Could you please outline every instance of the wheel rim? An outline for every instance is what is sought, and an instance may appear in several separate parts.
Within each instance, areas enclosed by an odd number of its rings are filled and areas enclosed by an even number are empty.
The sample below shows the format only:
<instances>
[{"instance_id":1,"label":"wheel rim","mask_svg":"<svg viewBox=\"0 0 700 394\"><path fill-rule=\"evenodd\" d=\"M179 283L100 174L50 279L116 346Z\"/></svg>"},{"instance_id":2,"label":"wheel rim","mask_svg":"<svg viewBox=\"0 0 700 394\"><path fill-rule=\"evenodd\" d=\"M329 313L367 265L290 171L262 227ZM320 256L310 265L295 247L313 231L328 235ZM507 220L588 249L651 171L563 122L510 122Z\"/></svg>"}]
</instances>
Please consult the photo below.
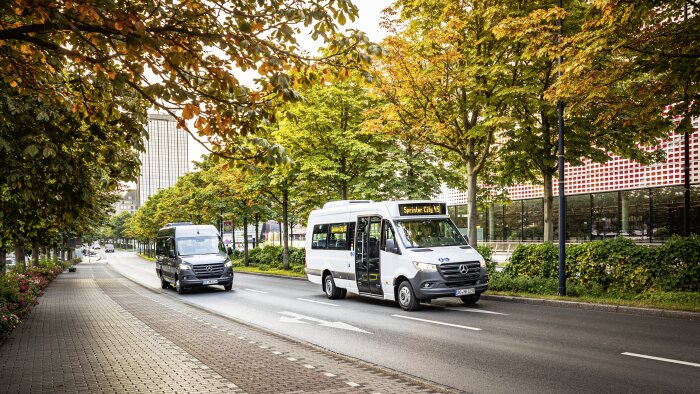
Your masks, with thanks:
<instances>
[{"instance_id":1,"label":"wheel rim","mask_svg":"<svg viewBox=\"0 0 700 394\"><path fill-rule=\"evenodd\" d=\"M405 286L400 289L399 294L399 303L403 306L405 306L409 304L411 300L411 296L409 288Z\"/></svg>"},{"instance_id":2,"label":"wheel rim","mask_svg":"<svg viewBox=\"0 0 700 394\"><path fill-rule=\"evenodd\" d=\"M332 291L332 282L329 276L326 278L325 287L326 293L327 295L331 295Z\"/></svg>"},{"instance_id":3,"label":"wheel rim","mask_svg":"<svg viewBox=\"0 0 700 394\"><path fill-rule=\"evenodd\" d=\"M181 290L181 285L179 280L176 280L176 290L179 291Z\"/></svg>"}]
</instances>

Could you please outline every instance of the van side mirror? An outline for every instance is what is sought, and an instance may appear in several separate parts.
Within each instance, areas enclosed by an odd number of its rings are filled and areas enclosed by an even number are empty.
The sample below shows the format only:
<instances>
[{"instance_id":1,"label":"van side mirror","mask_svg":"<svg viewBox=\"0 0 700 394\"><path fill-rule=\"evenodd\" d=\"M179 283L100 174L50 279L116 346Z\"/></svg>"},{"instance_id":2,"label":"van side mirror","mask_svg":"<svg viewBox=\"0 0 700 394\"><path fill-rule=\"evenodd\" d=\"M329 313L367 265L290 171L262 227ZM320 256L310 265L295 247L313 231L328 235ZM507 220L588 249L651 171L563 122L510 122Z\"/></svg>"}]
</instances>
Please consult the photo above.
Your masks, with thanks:
<instances>
[{"instance_id":1,"label":"van side mirror","mask_svg":"<svg viewBox=\"0 0 700 394\"><path fill-rule=\"evenodd\" d=\"M393 239L387 239L386 242L385 248L386 252L394 253L397 254L399 253L399 249L398 246Z\"/></svg>"},{"instance_id":2,"label":"van side mirror","mask_svg":"<svg viewBox=\"0 0 700 394\"><path fill-rule=\"evenodd\" d=\"M173 250L169 250L168 253L169 258L175 258L176 256L175 251Z\"/></svg>"}]
</instances>

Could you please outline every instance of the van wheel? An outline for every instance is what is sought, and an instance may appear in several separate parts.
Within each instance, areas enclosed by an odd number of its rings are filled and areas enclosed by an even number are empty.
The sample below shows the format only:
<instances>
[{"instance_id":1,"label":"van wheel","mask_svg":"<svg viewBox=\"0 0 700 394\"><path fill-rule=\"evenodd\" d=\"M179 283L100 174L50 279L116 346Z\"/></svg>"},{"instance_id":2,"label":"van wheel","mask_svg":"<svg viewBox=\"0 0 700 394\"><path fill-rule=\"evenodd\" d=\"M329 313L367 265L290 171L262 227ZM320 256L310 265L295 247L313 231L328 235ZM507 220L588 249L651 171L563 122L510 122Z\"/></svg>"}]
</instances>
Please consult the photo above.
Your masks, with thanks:
<instances>
[{"instance_id":1,"label":"van wheel","mask_svg":"<svg viewBox=\"0 0 700 394\"><path fill-rule=\"evenodd\" d=\"M346 297L347 293L347 289L343 288L341 289L340 290L340 294L339 298L342 299Z\"/></svg>"},{"instance_id":2,"label":"van wheel","mask_svg":"<svg viewBox=\"0 0 700 394\"><path fill-rule=\"evenodd\" d=\"M408 281L404 281L399 285L398 292L398 302L401 308L406 311L414 311L418 309L420 305L419 301L416 297L411 285Z\"/></svg>"},{"instance_id":3,"label":"van wheel","mask_svg":"<svg viewBox=\"0 0 700 394\"><path fill-rule=\"evenodd\" d=\"M223 286L225 291L229 291L232 290L232 284L228 284L230 285L225 285Z\"/></svg>"},{"instance_id":4,"label":"van wheel","mask_svg":"<svg viewBox=\"0 0 700 394\"><path fill-rule=\"evenodd\" d=\"M475 295L470 295L460 296L460 298L465 305L473 305L477 303L477 302L480 298L480 294L473 294Z\"/></svg>"},{"instance_id":5,"label":"van wheel","mask_svg":"<svg viewBox=\"0 0 700 394\"><path fill-rule=\"evenodd\" d=\"M341 298L342 289L339 289L334 283L332 275L328 274L324 279L324 289L328 299L337 299Z\"/></svg>"},{"instance_id":6,"label":"van wheel","mask_svg":"<svg viewBox=\"0 0 700 394\"><path fill-rule=\"evenodd\" d=\"M184 287L181 283L179 279L176 279L175 286L175 288L178 294L185 294L186 292L185 288Z\"/></svg>"},{"instance_id":7,"label":"van wheel","mask_svg":"<svg viewBox=\"0 0 700 394\"><path fill-rule=\"evenodd\" d=\"M162 289L167 289L170 287L170 283L164 279L164 278L161 272L160 276L161 286Z\"/></svg>"}]
</instances>

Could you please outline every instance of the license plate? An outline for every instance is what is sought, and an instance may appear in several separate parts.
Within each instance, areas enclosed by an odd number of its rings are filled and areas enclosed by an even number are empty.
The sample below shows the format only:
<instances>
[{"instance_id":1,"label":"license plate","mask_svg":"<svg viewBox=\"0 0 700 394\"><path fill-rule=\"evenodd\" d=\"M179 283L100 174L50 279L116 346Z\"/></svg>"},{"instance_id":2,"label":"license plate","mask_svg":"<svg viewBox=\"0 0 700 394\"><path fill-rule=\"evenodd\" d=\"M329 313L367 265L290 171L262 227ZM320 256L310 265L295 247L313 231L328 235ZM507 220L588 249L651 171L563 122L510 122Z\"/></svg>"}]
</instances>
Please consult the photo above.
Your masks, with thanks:
<instances>
[{"instance_id":1,"label":"license plate","mask_svg":"<svg viewBox=\"0 0 700 394\"><path fill-rule=\"evenodd\" d=\"M218 280L204 280L203 283L203 285L205 285L218 284Z\"/></svg>"},{"instance_id":2,"label":"license plate","mask_svg":"<svg viewBox=\"0 0 700 394\"><path fill-rule=\"evenodd\" d=\"M475 289L473 288L469 288L465 289L460 289L455 291L455 296L470 295L475 294Z\"/></svg>"}]
</instances>

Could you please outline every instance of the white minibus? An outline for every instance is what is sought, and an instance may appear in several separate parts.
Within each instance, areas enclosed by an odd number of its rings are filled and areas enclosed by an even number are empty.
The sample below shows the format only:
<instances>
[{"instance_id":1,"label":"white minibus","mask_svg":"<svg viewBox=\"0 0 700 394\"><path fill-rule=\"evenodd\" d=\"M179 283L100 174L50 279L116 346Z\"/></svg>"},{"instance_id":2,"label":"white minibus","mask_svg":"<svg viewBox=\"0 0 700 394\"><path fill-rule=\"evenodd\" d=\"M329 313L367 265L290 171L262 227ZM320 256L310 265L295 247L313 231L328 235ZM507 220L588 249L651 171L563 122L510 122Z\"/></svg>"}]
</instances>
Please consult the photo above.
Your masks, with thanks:
<instances>
[{"instance_id":1,"label":"white minibus","mask_svg":"<svg viewBox=\"0 0 700 394\"><path fill-rule=\"evenodd\" d=\"M323 208L311 212L308 222L306 240L306 271L309 281L321 285L328 298L335 299L345 297L347 291L369 297L397 301L404 310L416 310L422 302L441 297L460 297L465 304L474 304L488 287L488 276L484 258L469 245L447 214L445 203L434 201L393 201L375 202L367 200L344 200L326 203Z\"/></svg>"}]
</instances>

